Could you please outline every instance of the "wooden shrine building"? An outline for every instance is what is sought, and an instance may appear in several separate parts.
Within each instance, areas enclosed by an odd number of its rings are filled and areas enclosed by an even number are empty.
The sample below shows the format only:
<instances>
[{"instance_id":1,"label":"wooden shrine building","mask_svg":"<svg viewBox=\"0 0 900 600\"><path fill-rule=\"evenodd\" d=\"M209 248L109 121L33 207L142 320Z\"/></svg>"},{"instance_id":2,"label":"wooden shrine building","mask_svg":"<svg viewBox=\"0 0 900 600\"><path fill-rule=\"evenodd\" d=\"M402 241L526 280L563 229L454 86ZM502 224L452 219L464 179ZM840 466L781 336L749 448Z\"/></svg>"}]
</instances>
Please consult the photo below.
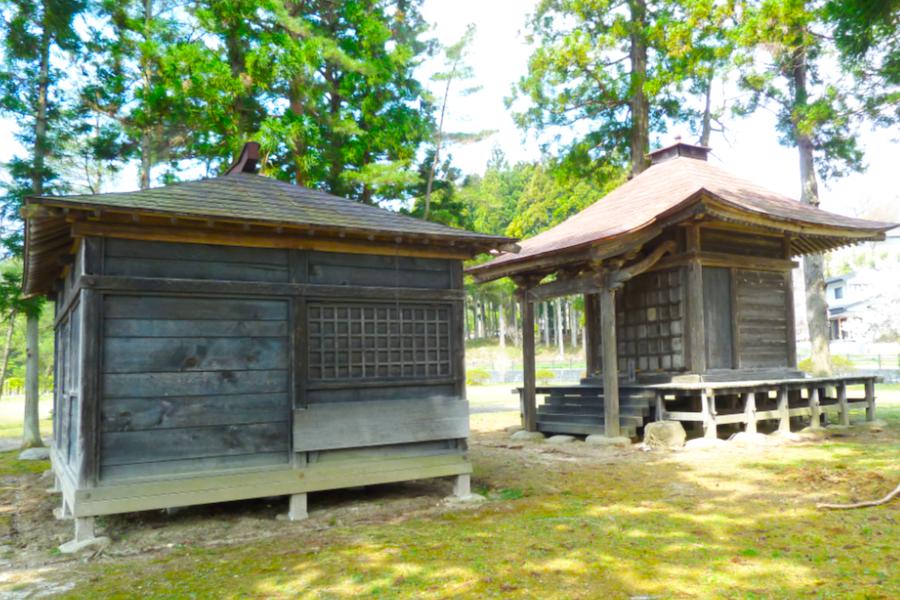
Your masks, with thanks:
<instances>
[{"instance_id":1,"label":"wooden shrine building","mask_svg":"<svg viewBox=\"0 0 900 600\"><path fill-rule=\"evenodd\" d=\"M706 162L708 148L678 142L650 154L652 166L594 204L555 227L521 243L519 253L506 253L468 271L480 282L508 276L516 282L522 302L524 351L523 421L527 429L558 433L632 435L650 418L664 418L701 423L707 436L716 436L717 425L744 423L753 431L758 420L777 419L782 430L789 427L790 418L809 416L817 426L822 411L837 410L845 421L853 401L845 397L848 383L866 383L867 397L861 401L874 416L873 378L805 378L797 369L791 275L797 257L864 241L880 240L893 225L845 217L814 208L765 189ZM533 302L571 294L586 294L587 377L580 386L535 389ZM536 408L537 393L547 394L545 403Z\"/></svg>"},{"instance_id":2,"label":"wooden shrine building","mask_svg":"<svg viewBox=\"0 0 900 600\"><path fill-rule=\"evenodd\" d=\"M306 516L306 492L433 477L457 476L457 493L468 494L468 408L464 393L462 261L512 241L455 229L254 174L259 147L251 142L225 176L133 192L63 197L33 197L26 200L25 290L28 295L45 295L55 301L56 341L52 463L63 498L63 512L76 518L76 541L92 536L92 516L276 495L291 495L290 517Z\"/></svg>"}]
</instances>

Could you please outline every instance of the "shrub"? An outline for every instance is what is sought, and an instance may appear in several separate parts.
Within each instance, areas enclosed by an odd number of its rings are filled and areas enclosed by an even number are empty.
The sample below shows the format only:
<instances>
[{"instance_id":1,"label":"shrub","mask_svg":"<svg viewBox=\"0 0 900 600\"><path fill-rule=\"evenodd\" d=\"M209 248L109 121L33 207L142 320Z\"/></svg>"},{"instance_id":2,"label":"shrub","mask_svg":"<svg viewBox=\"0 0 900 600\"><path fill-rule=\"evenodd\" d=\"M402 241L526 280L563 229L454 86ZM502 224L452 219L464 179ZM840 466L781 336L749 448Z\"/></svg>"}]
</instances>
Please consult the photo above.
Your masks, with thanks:
<instances>
[{"instance_id":1,"label":"shrub","mask_svg":"<svg viewBox=\"0 0 900 600\"><path fill-rule=\"evenodd\" d=\"M537 369L535 375L537 382L542 385L546 385L553 381L555 377L555 373L549 369Z\"/></svg>"},{"instance_id":2,"label":"shrub","mask_svg":"<svg viewBox=\"0 0 900 600\"><path fill-rule=\"evenodd\" d=\"M484 369L474 368L466 370L466 381L467 385L484 385L490 380L490 373Z\"/></svg>"},{"instance_id":3,"label":"shrub","mask_svg":"<svg viewBox=\"0 0 900 600\"><path fill-rule=\"evenodd\" d=\"M846 356L835 355L831 357L832 371L837 374L844 374L853 372L856 367L852 360ZM809 374L816 375L813 371L812 361L811 357L803 360L798 363L798 368L803 371Z\"/></svg>"}]
</instances>

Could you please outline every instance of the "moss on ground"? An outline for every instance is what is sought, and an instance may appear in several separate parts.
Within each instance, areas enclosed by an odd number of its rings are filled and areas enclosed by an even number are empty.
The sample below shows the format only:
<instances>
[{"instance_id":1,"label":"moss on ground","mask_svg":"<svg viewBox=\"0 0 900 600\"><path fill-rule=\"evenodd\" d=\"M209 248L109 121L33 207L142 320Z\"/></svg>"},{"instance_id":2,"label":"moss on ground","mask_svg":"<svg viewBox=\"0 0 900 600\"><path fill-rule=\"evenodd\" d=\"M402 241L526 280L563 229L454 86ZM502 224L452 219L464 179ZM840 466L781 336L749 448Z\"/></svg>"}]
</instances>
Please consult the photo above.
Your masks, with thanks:
<instances>
[{"instance_id":1,"label":"moss on ground","mask_svg":"<svg viewBox=\"0 0 900 600\"><path fill-rule=\"evenodd\" d=\"M480 508L386 522L315 530L302 524L286 524L284 534L267 540L213 547L184 546L163 554L103 560L96 564L71 566L82 573L81 583L65 596L73 598L89 597L370 598L578 598L650 596L662 598L894 598L900 596L898 503L867 510L823 512L815 509L816 500L839 501L878 497L900 481L900 431L891 428L879 434L851 430L822 443L753 450L741 449L670 454L606 453L583 454L583 445L561 448L510 445L498 434L474 442L475 487L490 494L491 500Z\"/></svg>"},{"instance_id":2,"label":"moss on ground","mask_svg":"<svg viewBox=\"0 0 900 600\"><path fill-rule=\"evenodd\" d=\"M22 450L17 449L12 451L0 452L0 478L30 474L40 474L50 468L50 461L34 460L24 461L18 460L18 456Z\"/></svg>"}]
</instances>

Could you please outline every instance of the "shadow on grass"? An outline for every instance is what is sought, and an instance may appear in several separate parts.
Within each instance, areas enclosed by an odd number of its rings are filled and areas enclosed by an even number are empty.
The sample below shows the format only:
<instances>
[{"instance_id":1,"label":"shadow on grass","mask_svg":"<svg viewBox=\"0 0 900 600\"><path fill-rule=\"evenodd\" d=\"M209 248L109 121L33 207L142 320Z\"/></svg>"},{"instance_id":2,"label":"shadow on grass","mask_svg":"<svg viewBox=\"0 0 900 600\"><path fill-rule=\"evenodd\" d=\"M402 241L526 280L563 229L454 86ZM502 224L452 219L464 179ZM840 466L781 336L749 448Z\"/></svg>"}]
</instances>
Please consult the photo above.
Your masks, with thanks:
<instances>
[{"instance_id":1,"label":"shadow on grass","mask_svg":"<svg viewBox=\"0 0 900 600\"><path fill-rule=\"evenodd\" d=\"M321 512L363 503L392 502L404 494L419 495L427 505L440 495L425 483L312 495L313 518L308 523L280 523L270 538L214 547L184 547L145 560L105 558L85 570L89 579L70 593L70 597L101 596L187 597L432 598L464 597L621 598L642 595L661 597L850 597L893 598L900 590L896 569L898 529L896 504L867 510L820 512L813 507L817 500L878 496L900 476L897 463L899 430L892 428L878 435L854 430L824 443L772 448L641 455L631 452L603 459L579 460L577 455L534 445L518 450L474 444L475 484L495 498L478 509L426 514L399 514L391 521L348 517L345 511L336 527ZM184 519L229 519L259 505L236 503L215 509L189 508ZM127 517L108 522L116 535L127 535ZM257 517L272 527L273 500L270 512Z\"/></svg>"}]
</instances>

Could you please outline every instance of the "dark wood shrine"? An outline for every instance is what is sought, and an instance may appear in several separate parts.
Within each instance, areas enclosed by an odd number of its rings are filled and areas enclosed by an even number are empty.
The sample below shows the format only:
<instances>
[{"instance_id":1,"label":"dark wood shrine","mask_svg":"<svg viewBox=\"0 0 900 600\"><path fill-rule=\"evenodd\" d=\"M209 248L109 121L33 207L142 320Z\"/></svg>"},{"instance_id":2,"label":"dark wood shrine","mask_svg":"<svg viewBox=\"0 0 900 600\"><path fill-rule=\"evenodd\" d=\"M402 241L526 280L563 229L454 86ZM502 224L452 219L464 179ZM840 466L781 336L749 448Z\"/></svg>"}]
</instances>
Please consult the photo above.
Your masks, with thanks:
<instances>
[{"instance_id":1,"label":"dark wood shrine","mask_svg":"<svg viewBox=\"0 0 900 600\"><path fill-rule=\"evenodd\" d=\"M767 190L706 162L708 148L680 143L651 153L651 167L566 222L521 243L519 253L508 253L469 270L478 282L509 276L518 286L524 319L524 359L523 418L526 429L557 433L635 434L649 417L702 422L708 435L715 435L717 424L744 422L754 429L758 419L780 419L782 428L790 417L817 415L832 407L847 418L846 380L804 378L797 369L791 272L797 265L793 258L863 241L880 240L893 225L849 218L820 210ZM534 370L533 302L570 294L586 294L587 377L580 387L542 389L548 400L537 409ZM864 402L874 416L874 395L869 378L853 383L867 383Z\"/></svg>"},{"instance_id":2,"label":"dark wood shrine","mask_svg":"<svg viewBox=\"0 0 900 600\"><path fill-rule=\"evenodd\" d=\"M25 290L52 298L56 308L56 366L52 463L63 498L63 513L76 517L76 541L90 538L95 515L289 494L291 518L306 516L306 492L432 477L457 476L457 493L468 494L468 411L464 393L462 260L506 244L511 240L454 229L253 174L258 148L249 143L238 163L225 176L128 193L29 198L26 203Z\"/></svg>"}]
</instances>

